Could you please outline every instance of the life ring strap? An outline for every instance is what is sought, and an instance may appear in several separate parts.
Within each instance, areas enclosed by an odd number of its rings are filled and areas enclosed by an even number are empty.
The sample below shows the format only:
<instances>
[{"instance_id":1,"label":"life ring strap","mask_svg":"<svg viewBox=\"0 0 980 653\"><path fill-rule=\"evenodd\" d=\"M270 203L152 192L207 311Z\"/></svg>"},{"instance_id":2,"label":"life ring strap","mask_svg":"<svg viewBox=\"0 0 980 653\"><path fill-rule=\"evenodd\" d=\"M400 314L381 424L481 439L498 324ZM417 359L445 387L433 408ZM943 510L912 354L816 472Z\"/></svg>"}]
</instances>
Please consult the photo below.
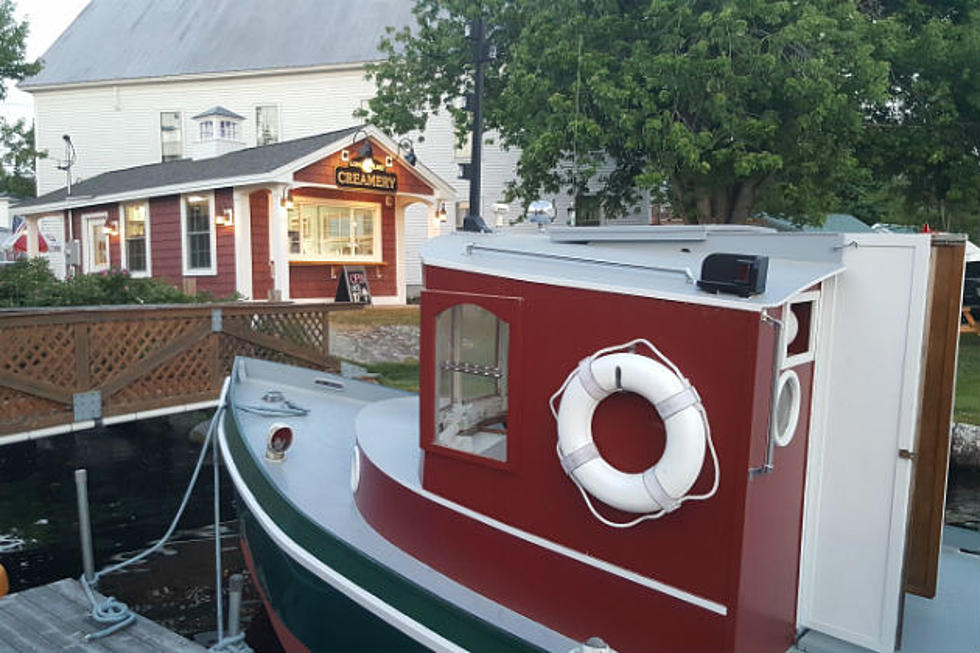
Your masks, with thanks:
<instances>
[{"instance_id":1,"label":"life ring strap","mask_svg":"<svg viewBox=\"0 0 980 653\"><path fill-rule=\"evenodd\" d=\"M591 442L578 448L567 454L563 454L560 459L561 465L567 476L571 475L574 470L588 462L599 457L600 454L595 444Z\"/></svg>"},{"instance_id":2,"label":"life ring strap","mask_svg":"<svg viewBox=\"0 0 980 653\"><path fill-rule=\"evenodd\" d=\"M655 466L651 467L642 474L642 480L647 491L650 496L661 508L666 513L672 512L681 506L681 502L677 498L673 497L666 492L660 483L655 473Z\"/></svg>"},{"instance_id":3,"label":"life ring strap","mask_svg":"<svg viewBox=\"0 0 980 653\"><path fill-rule=\"evenodd\" d=\"M578 364L578 379L583 388L590 397L597 401L601 401L610 394L596 380L591 367L592 363L591 357L586 357Z\"/></svg>"},{"instance_id":4,"label":"life ring strap","mask_svg":"<svg viewBox=\"0 0 980 653\"><path fill-rule=\"evenodd\" d=\"M654 406L662 420L666 421L670 417L682 411L691 406L701 404L701 398L693 386L686 384L685 388L679 392L655 403Z\"/></svg>"}]
</instances>

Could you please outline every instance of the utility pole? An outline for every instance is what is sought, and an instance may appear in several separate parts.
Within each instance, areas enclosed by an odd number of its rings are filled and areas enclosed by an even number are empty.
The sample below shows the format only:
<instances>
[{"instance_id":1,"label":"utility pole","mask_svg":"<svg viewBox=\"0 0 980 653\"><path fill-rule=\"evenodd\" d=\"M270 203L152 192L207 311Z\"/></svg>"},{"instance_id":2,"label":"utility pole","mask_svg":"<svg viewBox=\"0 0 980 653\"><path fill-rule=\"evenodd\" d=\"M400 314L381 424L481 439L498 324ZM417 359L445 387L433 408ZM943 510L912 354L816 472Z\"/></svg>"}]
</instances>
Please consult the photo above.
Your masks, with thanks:
<instances>
[{"instance_id":1,"label":"utility pole","mask_svg":"<svg viewBox=\"0 0 980 653\"><path fill-rule=\"evenodd\" d=\"M481 203L482 157L482 107L484 80L484 65L489 54L485 35L485 25L482 18L471 20L468 38L473 42L475 70L473 95L467 107L473 112L471 154L471 164L463 168L463 177L470 181L468 214L464 220L463 231L490 231L480 215Z\"/></svg>"}]
</instances>

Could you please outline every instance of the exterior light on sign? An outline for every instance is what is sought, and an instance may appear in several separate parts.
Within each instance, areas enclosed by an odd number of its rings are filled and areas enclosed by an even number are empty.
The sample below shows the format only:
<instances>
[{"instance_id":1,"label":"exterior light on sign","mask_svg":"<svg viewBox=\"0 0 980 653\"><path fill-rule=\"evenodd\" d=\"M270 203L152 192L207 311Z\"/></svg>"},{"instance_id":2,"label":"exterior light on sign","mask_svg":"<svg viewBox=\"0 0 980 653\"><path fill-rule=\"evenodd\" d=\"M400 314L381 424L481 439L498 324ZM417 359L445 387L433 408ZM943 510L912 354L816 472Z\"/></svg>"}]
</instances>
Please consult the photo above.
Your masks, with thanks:
<instances>
[{"instance_id":1,"label":"exterior light on sign","mask_svg":"<svg viewBox=\"0 0 980 653\"><path fill-rule=\"evenodd\" d=\"M369 155L361 160L360 166L365 173L370 173L374 171L375 165L373 158ZM367 147L370 149L370 146Z\"/></svg>"},{"instance_id":2,"label":"exterior light on sign","mask_svg":"<svg viewBox=\"0 0 980 653\"><path fill-rule=\"evenodd\" d=\"M398 144L399 153L405 152L404 157L405 159L410 165L415 166L417 161L417 157L414 151L414 147L412 143L409 139L406 138L401 140Z\"/></svg>"}]
</instances>

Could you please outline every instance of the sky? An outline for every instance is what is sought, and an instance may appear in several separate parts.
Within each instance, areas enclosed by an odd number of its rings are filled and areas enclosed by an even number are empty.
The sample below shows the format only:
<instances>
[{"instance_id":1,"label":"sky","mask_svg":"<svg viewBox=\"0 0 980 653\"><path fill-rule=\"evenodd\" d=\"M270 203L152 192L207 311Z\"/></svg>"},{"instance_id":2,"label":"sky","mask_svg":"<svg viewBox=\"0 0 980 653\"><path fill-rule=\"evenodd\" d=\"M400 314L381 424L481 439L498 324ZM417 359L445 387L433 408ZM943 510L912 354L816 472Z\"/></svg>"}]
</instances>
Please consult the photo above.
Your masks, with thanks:
<instances>
[{"instance_id":1,"label":"sky","mask_svg":"<svg viewBox=\"0 0 980 653\"><path fill-rule=\"evenodd\" d=\"M28 20L30 27L26 45L26 58L32 61L42 56L48 48L69 25L90 0L15 0L17 20ZM0 104L0 116L12 121L22 118L33 120L34 110L32 96L17 89L14 83L7 82L7 97Z\"/></svg>"}]
</instances>

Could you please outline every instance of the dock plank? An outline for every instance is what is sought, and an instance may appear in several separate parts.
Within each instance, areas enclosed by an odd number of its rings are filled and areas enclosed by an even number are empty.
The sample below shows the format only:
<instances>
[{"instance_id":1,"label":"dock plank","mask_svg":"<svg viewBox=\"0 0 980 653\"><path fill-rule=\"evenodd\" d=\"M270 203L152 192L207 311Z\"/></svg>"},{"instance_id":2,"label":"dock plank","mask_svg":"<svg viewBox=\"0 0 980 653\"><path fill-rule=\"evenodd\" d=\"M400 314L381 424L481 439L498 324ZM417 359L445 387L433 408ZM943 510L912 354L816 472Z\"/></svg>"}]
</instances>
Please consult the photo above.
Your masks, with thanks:
<instances>
[{"instance_id":1,"label":"dock plank","mask_svg":"<svg viewBox=\"0 0 980 653\"><path fill-rule=\"evenodd\" d=\"M165 650L175 653L197 653L206 650L199 645L138 614L136 623L121 632L127 632L142 643L138 650L157 651ZM89 604L88 599L79 583L71 580L58 585L56 589L67 598L84 602L86 609ZM125 649L123 653L135 650L131 647ZM102 594L97 594L101 601Z\"/></svg>"},{"instance_id":2,"label":"dock plank","mask_svg":"<svg viewBox=\"0 0 980 653\"><path fill-rule=\"evenodd\" d=\"M48 585L29 589L0 599L0 653L11 651L19 653L44 653L57 650L72 653L152 653L160 651L172 651L182 653L206 653L204 648L139 615L133 624L118 632L101 639L86 640L84 635L100 630L99 625L89 618L90 604L80 583L73 579L65 579ZM105 598L97 593L98 600Z\"/></svg>"}]
</instances>

